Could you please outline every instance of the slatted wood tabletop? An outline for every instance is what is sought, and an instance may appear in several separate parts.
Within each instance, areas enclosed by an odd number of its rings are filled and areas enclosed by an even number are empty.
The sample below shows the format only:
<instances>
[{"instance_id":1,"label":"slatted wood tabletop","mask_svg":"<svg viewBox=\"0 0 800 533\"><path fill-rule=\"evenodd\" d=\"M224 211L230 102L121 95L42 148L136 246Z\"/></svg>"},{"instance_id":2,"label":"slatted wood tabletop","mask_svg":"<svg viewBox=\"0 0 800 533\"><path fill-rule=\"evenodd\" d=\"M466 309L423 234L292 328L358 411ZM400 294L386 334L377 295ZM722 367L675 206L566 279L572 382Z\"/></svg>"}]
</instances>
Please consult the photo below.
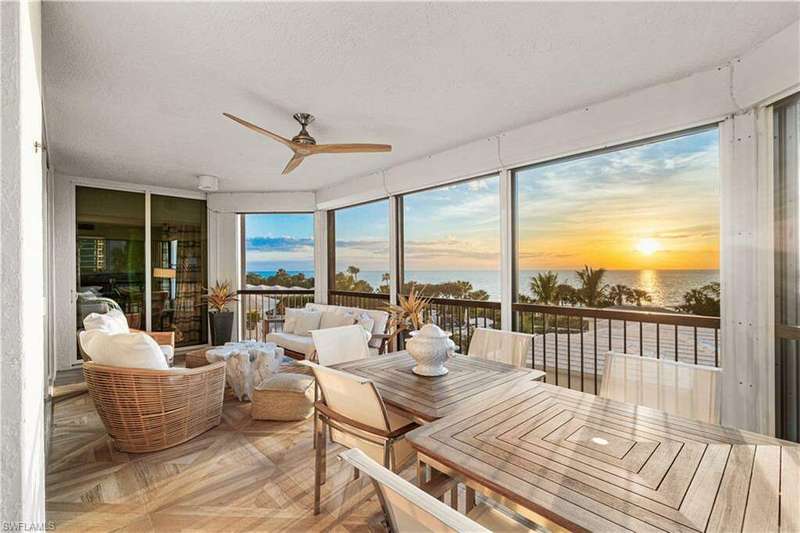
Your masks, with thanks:
<instances>
[{"instance_id":1,"label":"slatted wood tabletop","mask_svg":"<svg viewBox=\"0 0 800 533\"><path fill-rule=\"evenodd\" d=\"M580 531L800 531L800 446L760 435L670 416L660 411L638 407L538 382L520 381L495 392L495 401L463 411L413 431L407 437L422 461L466 481L469 486L496 498L545 525Z\"/></svg>"},{"instance_id":2,"label":"slatted wood tabletop","mask_svg":"<svg viewBox=\"0 0 800 533\"><path fill-rule=\"evenodd\" d=\"M446 365L449 370L447 375L436 377L419 376L411 372L416 363L407 352L402 351L366 360L359 360L332 366L338 369L372 380L388 407L410 418L423 423L437 420L465 406L467 402L490 398L493 390L498 387L505 386L517 380L541 379L545 374L541 371L519 368L507 364L459 355L453 356Z\"/></svg>"}]
</instances>

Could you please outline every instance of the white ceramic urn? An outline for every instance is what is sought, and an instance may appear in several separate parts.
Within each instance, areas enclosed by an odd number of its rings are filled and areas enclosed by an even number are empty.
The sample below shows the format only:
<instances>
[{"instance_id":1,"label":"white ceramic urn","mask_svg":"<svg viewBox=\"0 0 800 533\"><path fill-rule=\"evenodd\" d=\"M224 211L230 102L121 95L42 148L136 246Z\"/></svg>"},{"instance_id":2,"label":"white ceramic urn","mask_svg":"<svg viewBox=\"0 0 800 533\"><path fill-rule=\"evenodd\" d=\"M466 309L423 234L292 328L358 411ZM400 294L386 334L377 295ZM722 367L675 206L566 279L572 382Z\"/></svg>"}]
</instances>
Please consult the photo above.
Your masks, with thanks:
<instances>
[{"instance_id":1,"label":"white ceramic urn","mask_svg":"<svg viewBox=\"0 0 800 533\"><path fill-rule=\"evenodd\" d=\"M444 363L454 354L455 344L450 338L451 333L445 332L434 324L426 324L420 330L411 332L411 338L406 343L407 352L415 359L417 364L411 371L422 376L441 376L449 373Z\"/></svg>"}]
</instances>

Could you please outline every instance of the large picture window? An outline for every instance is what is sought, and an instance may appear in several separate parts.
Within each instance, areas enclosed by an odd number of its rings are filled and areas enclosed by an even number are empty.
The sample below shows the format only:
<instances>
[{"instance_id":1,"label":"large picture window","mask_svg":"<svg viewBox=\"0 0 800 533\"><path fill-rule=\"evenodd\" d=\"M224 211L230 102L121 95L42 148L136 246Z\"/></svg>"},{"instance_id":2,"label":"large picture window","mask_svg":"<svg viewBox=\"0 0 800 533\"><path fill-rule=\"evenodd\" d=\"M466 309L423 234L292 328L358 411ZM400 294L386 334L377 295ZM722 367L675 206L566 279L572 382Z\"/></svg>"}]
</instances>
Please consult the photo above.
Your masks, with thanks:
<instances>
[{"instance_id":1,"label":"large picture window","mask_svg":"<svg viewBox=\"0 0 800 533\"><path fill-rule=\"evenodd\" d=\"M593 307L628 307L719 316L719 215L720 195L718 131L715 127L674 137L526 168L515 171L517 231L518 301Z\"/></svg>"},{"instance_id":2,"label":"large picture window","mask_svg":"<svg viewBox=\"0 0 800 533\"><path fill-rule=\"evenodd\" d=\"M273 288L300 288L309 289L314 287L314 216L310 213L270 214L245 214L243 224L244 249L243 265L246 288L268 287Z\"/></svg>"},{"instance_id":3,"label":"large picture window","mask_svg":"<svg viewBox=\"0 0 800 533\"><path fill-rule=\"evenodd\" d=\"M346 291L388 294L390 285L389 242L389 200L383 200L338 210L334 212L335 243L334 248L335 266L333 289L340 291Z\"/></svg>"},{"instance_id":4,"label":"large picture window","mask_svg":"<svg viewBox=\"0 0 800 533\"><path fill-rule=\"evenodd\" d=\"M411 286L424 287L424 296L464 299L500 301L500 228L499 179L496 174L425 191L404 195L403 200L403 293L407 294Z\"/></svg>"}]
</instances>

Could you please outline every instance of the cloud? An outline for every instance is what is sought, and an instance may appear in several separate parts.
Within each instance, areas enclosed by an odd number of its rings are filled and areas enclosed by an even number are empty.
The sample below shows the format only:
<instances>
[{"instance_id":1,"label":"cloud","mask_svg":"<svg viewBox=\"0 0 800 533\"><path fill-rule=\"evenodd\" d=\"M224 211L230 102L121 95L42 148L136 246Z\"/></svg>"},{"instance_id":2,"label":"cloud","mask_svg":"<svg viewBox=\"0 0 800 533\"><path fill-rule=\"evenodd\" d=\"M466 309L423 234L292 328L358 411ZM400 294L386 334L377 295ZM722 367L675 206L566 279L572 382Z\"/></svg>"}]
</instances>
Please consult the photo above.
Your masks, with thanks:
<instances>
[{"instance_id":1,"label":"cloud","mask_svg":"<svg viewBox=\"0 0 800 533\"><path fill-rule=\"evenodd\" d=\"M294 252L310 248L313 249L314 242L312 238L301 238L285 236L274 237L270 236L254 237L246 239L246 251L277 252Z\"/></svg>"}]
</instances>

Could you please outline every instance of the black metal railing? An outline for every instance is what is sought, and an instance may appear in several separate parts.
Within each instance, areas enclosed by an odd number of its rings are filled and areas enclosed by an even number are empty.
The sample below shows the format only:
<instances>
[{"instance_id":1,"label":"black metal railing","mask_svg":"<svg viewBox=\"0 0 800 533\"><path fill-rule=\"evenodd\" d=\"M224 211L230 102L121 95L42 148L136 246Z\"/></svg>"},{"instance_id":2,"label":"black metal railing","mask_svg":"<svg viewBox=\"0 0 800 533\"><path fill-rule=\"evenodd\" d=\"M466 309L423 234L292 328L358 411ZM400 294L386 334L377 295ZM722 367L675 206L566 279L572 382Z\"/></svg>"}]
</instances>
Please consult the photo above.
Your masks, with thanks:
<instances>
[{"instance_id":1,"label":"black metal railing","mask_svg":"<svg viewBox=\"0 0 800 533\"><path fill-rule=\"evenodd\" d=\"M444 330L452 333L452 338L458 346L461 353L466 353L474 330L479 327L486 328L500 329L501 306L499 302L442 298L431 298L424 314L425 322L429 321L437 325Z\"/></svg>"},{"instance_id":2,"label":"black metal railing","mask_svg":"<svg viewBox=\"0 0 800 533\"><path fill-rule=\"evenodd\" d=\"M302 308L307 303L314 302L314 289L280 289L272 290L245 289L237 291L242 311L241 330L241 338L247 340L264 340L264 336L271 331L282 329L282 320L286 308Z\"/></svg>"},{"instance_id":3,"label":"black metal railing","mask_svg":"<svg viewBox=\"0 0 800 533\"><path fill-rule=\"evenodd\" d=\"M720 363L719 336L720 318L674 313L514 303L512 307L514 315L514 330L533 334L533 346L528 363L533 368L544 371L548 382L597 394L602 376L605 354L609 351L718 367Z\"/></svg>"},{"instance_id":4,"label":"black metal railing","mask_svg":"<svg viewBox=\"0 0 800 533\"><path fill-rule=\"evenodd\" d=\"M374 309L385 310L389 302L389 294L381 293L370 293L350 291L332 290L328 292L328 304L365 309Z\"/></svg>"}]
</instances>

